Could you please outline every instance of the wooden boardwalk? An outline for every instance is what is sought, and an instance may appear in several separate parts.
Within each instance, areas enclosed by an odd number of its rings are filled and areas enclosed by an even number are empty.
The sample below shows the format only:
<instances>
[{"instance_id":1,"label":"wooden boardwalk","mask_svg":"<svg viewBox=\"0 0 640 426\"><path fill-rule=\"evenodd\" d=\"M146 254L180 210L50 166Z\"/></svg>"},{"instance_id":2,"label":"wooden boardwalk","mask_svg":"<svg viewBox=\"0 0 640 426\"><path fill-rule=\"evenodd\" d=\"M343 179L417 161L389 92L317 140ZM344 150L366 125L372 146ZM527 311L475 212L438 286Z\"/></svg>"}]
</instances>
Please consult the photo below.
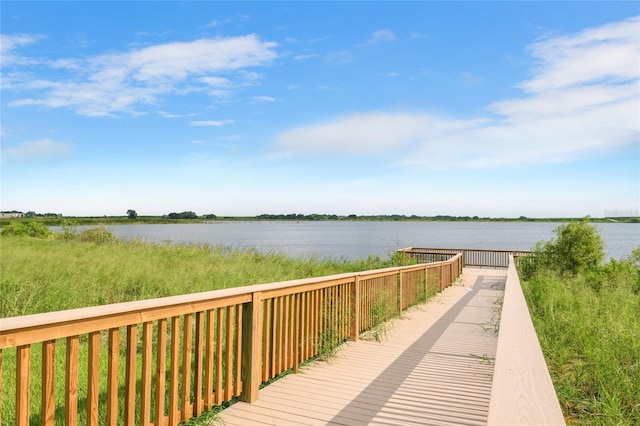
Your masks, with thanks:
<instances>
[{"instance_id":1,"label":"wooden boardwalk","mask_svg":"<svg viewBox=\"0 0 640 426\"><path fill-rule=\"evenodd\" d=\"M361 340L344 344L329 362L317 362L262 389L258 401L251 404L240 402L221 412L221 418L225 425L361 425L367 424L390 425L481 425L487 422L497 338L495 331L496 301L501 297L507 270L497 269L464 268L461 283L448 288L428 303L411 309L401 318L393 321L385 339L381 342Z\"/></svg>"}]
</instances>

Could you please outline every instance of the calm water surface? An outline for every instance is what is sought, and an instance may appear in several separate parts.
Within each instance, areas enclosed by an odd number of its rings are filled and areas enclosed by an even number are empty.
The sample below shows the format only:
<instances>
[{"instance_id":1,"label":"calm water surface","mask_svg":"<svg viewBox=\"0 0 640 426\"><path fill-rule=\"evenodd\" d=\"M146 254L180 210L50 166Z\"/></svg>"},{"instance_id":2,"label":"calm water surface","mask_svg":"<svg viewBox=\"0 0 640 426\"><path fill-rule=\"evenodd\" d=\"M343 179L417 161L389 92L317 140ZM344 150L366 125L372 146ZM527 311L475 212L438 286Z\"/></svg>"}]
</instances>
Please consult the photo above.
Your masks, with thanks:
<instances>
[{"instance_id":1,"label":"calm water surface","mask_svg":"<svg viewBox=\"0 0 640 426\"><path fill-rule=\"evenodd\" d=\"M256 221L252 222L224 222L204 224L136 225L113 225L107 226L116 236L125 239L140 239L153 242L188 243L216 245L237 248L255 248L262 252L279 252L291 257L345 258L351 260L366 258L371 255L386 258L396 249L407 247L479 248L490 249L530 249L537 241L548 240L556 235L552 232L560 223L528 222L308 222L266 222ZM604 240L607 256L617 258L627 255L640 244L640 224L624 224L607 223L595 224Z\"/></svg>"}]
</instances>

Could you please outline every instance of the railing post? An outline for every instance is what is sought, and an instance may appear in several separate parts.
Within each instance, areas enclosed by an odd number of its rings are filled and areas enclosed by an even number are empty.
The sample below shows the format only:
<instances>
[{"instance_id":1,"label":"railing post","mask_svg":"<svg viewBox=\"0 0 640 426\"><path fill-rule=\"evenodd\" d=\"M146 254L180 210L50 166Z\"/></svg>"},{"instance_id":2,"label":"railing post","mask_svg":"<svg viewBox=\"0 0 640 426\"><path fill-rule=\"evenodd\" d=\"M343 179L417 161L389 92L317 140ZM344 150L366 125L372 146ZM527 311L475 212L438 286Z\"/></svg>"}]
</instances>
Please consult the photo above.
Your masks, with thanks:
<instances>
[{"instance_id":1,"label":"railing post","mask_svg":"<svg viewBox=\"0 0 640 426\"><path fill-rule=\"evenodd\" d=\"M351 292L351 305L350 309L351 313L350 332L350 339L354 341L358 340L360 325L360 277L357 275L353 284Z\"/></svg>"},{"instance_id":2,"label":"railing post","mask_svg":"<svg viewBox=\"0 0 640 426\"><path fill-rule=\"evenodd\" d=\"M402 315L402 309L403 287L403 278L402 280L403 274L401 269L399 272L399 277L397 281L397 309L398 315Z\"/></svg>"},{"instance_id":3,"label":"railing post","mask_svg":"<svg viewBox=\"0 0 640 426\"><path fill-rule=\"evenodd\" d=\"M241 400L245 402L255 402L258 398L258 389L261 381L262 359L262 314L261 309L262 303L260 291L252 293L252 301L244 304L243 303L242 324L242 391Z\"/></svg>"},{"instance_id":4,"label":"railing post","mask_svg":"<svg viewBox=\"0 0 640 426\"><path fill-rule=\"evenodd\" d=\"M428 275L428 270L429 268L428 264L425 264L424 273L425 271L425 295L427 295L429 294Z\"/></svg>"}]
</instances>

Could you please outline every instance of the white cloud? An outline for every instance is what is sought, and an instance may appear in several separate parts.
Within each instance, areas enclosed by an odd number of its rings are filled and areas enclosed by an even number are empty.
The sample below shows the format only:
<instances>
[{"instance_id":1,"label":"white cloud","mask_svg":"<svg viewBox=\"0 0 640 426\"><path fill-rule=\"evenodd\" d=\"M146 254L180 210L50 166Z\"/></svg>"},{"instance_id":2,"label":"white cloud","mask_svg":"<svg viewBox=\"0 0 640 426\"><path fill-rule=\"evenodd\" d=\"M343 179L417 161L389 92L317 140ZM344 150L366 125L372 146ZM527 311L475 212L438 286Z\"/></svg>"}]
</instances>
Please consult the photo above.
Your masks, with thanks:
<instances>
[{"instance_id":1,"label":"white cloud","mask_svg":"<svg viewBox=\"0 0 640 426\"><path fill-rule=\"evenodd\" d=\"M315 58L321 56L318 54L300 54L293 57L293 59L297 61L300 61L308 59Z\"/></svg>"},{"instance_id":2,"label":"white cloud","mask_svg":"<svg viewBox=\"0 0 640 426\"><path fill-rule=\"evenodd\" d=\"M231 85L231 81L229 79L221 77L213 76L205 76L207 77L202 77L198 79L201 82L214 87L227 87Z\"/></svg>"},{"instance_id":3,"label":"white cloud","mask_svg":"<svg viewBox=\"0 0 640 426\"><path fill-rule=\"evenodd\" d=\"M63 157L69 154L71 150L72 144L68 142L61 142L46 138L33 141L24 142L14 147L10 147L3 149L3 158L10 160L35 160L57 158Z\"/></svg>"},{"instance_id":4,"label":"white cloud","mask_svg":"<svg viewBox=\"0 0 640 426\"><path fill-rule=\"evenodd\" d=\"M395 35L393 31L388 29L384 29L373 32L365 44L374 44L388 42L395 40Z\"/></svg>"},{"instance_id":5,"label":"white cloud","mask_svg":"<svg viewBox=\"0 0 640 426\"><path fill-rule=\"evenodd\" d=\"M37 63L38 61L34 59L21 56L14 53L15 50L24 45L35 43L42 36L24 34L14 35L0 34L0 55L2 66L3 68L12 65L27 65Z\"/></svg>"},{"instance_id":6,"label":"white cloud","mask_svg":"<svg viewBox=\"0 0 640 426\"><path fill-rule=\"evenodd\" d=\"M624 21L611 23L598 27L587 29L577 34L551 38L534 43L529 48L532 54L539 62L531 79L522 83L521 87L527 92L534 93L568 87L581 84L622 82L637 79L640 68L640 17L634 17Z\"/></svg>"},{"instance_id":7,"label":"white cloud","mask_svg":"<svg viewBox=\"0 0 640 426\"><path fill-rule=\"evenodd\" d=\"M177 118L190 117L196 115L195 113L181 114L171 113L164 111L157 111L157 114L164 118Z\"/></svg>"},{"instance_id":8,"label":"white cloud","mask_svg":"<svg viewBox=\"0 0 640 426\"><path fill-rule=\"evenodd\" d=\"M276 102L277 100L276 98L268 96L256 96L251 99L255 102Z\"/></svg>"},{"instance_id":9,"label":"white cloud","mask_svg":"<svg viewBox=\"0 0 640 426\"><path fill-rule=\"evenodd\" d=\"M228 120L209 120L195 121L191 121L189 124L192 126L216 127L223 126L228 124L232 124L235 120L226 119Z\"/></svg>"},{"instance_id":10,"label":"white cloud","mask_svg":"<svg viewBox=\"0 0 640 426\"><path fill-rule=\"evenodd\" d=\"M640 93L639 89L640 37L638 30L639 18L632 19L588 29L576 34L552 38L532 44L530 50L537 61L530 79L522 83L523 96L495 102L487 107L488 115L472 119L456 120L423 113L397 113L371 112L355 114L319 124L289 130L276 138L276 147L290 154L327 153L341 155L385 154L396 165L412 165L428 169L489 167L503 165L570 161L617 148L627 144L640 142Z\"/></svg>"},{"instance_id":11,"label":"white cloud","mask_svg":"<svg viewBox=\"0 0 640 426\"><path fill-rule=\"evenodd\" d=\"M10 104L15 106L40 105L52 108L68 107L83 115L96 116L125 112L135 113L136 108L158 102L162 95L203 91L212 96L229 96L232 88L255 84L262 76L258 73L245 71L249 68L267 65L277 57L276 43L261 40L254 34L245 36L202 39L189 42L175 42L151 46L120 53L103 54L86 59L64 58L52 62L51 66L68 71L68 76L58 79L36 78L11 85L14 90L39 88L42 92L40 96L18 99ZM12 39L7 45L14 46L19 43ZM225 73L225 77L220 77L219 73Z\"/></svg>"},{"instance_id":12,"label":"white cloud","mask_svg":"<svg viewBox=\"0 0 640 426\"><path fill-rule=\"evenodd\" d=\"M278 147L291 153L302 153L325 152L341 155L362 154L374 154L405 149L418 142L429 134L436 135L448 131L452 131L459 127L461 123L442 121L426 114L391 114L380 112L355 114L326 123L294 129L279 135L277 139Z\"/></svg>"}]
</instances>

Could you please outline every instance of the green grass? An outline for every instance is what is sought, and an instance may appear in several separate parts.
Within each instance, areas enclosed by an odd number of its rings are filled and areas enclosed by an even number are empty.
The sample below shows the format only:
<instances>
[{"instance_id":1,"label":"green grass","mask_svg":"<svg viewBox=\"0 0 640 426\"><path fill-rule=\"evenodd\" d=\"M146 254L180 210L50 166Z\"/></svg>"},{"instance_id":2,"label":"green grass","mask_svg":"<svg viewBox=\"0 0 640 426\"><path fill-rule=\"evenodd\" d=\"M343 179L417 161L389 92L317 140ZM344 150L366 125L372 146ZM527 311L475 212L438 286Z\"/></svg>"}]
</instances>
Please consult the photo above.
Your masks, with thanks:
<instances>
[{"instance_id":1,"label":"green grass","mask_svg":"<svg viewBox=\"0 0 640 426\"><path fill-rule=\"evenodd\" d=\"M150 243L117 241L101 244L55 239L43 239L1 236L0 240L2 255L0 259L0 293L2 297L0 317L15 316L198 292L270 282L327 275L390 266L390 262L375 258L354 262L340 260L292 259L280 254L262 254L254 250L235 250L219 247L188 245L155 245Z\"/></svg>"},{"instance_id":2,"label":"green grass","mask_svg":"<svg viewBox=\"0 0 640 426\"><path fill-rule=\"evenodd\" d=\"M355 262L342 260L292 259L280 254L262 254L254 250L237 250L221 247L189 245L158 245L141 242L126 242L105 237L101 229L79 235L57 236L41 239L24 236L0 236L0 246L2 253L0 260L0 318L183 294L233 287L386 267L395 261L376 258ZM15 349L4 349L2 356L2 420L8 424L12 423L15 403L13 392L15 361ZM40 343L31 346L31 423L39 424L40 363L41 355ZM79 370L80 422L85 421L82 407L86 402L81 395L86 395L86 368ZM56 343L56 362L59 370L64 363L64 338ZM61 403L64 396L64 380L58 378L55 383L56 402ZM87 351L86 336L81 336L80 353L80 365L86 365ZM102 344L101 375L106 374L106 347ZM121 343L123 343L124 328L121 332ZM209 414L208 422L216 417ZM107 386L101 380L101 387Z\"/></svg>"},{"instance_id":3,"label":"green grass","mask_svg":"<svg viewBox=\"0 0 640 426\"><path fill-rule=\"evenodd\" d=\"M635 425L640 423L640 269L631 262L612 262L574 276L564 276L548 271L539 272L523 285L529 308L554 384L565 417L568 424L607 425Z\"/></svg>"}]
</instances>

